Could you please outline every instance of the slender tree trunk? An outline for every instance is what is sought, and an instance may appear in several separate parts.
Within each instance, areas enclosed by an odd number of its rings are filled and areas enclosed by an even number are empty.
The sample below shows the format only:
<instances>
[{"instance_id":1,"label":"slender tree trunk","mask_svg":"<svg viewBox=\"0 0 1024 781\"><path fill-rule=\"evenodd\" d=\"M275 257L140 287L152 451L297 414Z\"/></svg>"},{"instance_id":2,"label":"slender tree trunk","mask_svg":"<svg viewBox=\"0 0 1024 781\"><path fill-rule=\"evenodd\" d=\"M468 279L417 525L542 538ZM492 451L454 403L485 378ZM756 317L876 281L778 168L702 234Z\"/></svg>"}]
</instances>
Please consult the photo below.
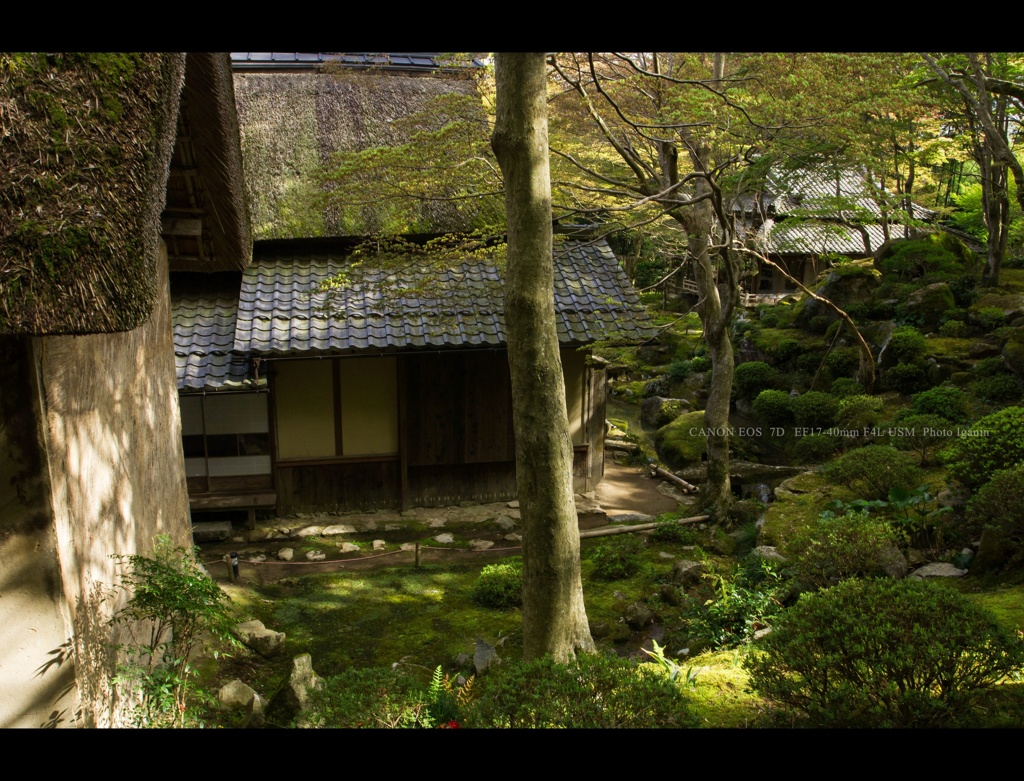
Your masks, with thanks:
<instances>
[{"instance_id":1,"label":"slender tree trunk","mask_svg":"<svg viewBox=\"0 0 1024 781\"><path fill-rule=\"evenodd\" d=\"M572 448L565 405L565 393L554 314L551 205L548 143L545 56L541 53L498 53L496 57L497 112L492 144L504 177L508 232L508 251L505 310L513 399L517 486L523 527L523 610L524 658L531 659L549 654L562 663L579 651L594 651L584 604L580 568L578 524L572 489Z\"/></svg>"}]
</instances>

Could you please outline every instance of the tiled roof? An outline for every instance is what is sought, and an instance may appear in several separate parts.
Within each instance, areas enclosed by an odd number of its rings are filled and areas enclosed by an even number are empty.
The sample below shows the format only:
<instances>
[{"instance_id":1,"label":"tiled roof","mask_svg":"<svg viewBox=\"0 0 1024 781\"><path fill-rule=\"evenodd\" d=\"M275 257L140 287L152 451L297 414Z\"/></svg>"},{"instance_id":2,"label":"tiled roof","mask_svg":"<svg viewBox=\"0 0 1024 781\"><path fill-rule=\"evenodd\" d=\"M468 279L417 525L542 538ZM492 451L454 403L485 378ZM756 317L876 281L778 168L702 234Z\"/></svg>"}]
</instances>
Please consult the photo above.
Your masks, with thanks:
<instances>
[{"instance_id":1,"label":"tiled roof","mask_svg":"<svg viewBox=\"0 0 1024 781\"><path fill-rule=\"evenodd\" d=\"M336 290L330 313L324 310L325 294L310 291L348 267L347 253L282 251L257 259L243 274L234 350L272 356L300 353L345 353L464 346L498 346L506 344L502 279L498 270L487 261L469 260L440 272L428 272L439 281L438 292L384 298L372 289L381 283L381 272L366 272L367 284L351 283ZM605 240L590 243L568 242L557 245L555 264L555 302L559 340L566 344L584 344L602 340L643 340L653 335L650 319ZM389 282L393 290L422 286L426 271L411 268Z\"/></svg>"},{"instance_id":2,"label":"tiled roof","mask_svg":"<svg viewBox=\"0 0 1024 781\"><path fill-rule=\"evenodd\" d=\"M231 52L231 58L234 68L239 70L252 69L289 69L317 67L326 63L336 63L344 66L393 70L436 70L452 66L439 53L429 52L311 52ZM475 58L466 62L465 65L482 66L481 61Z\"/></svg>"},{"instance_id":3,"label":"tiled roof","mask_svg":"<svg viewBox=\"0 0 1024 781\"><path fill-rule=\"evenodd\" d=\"M799 169L794 171L774 171L769 178L768 190L775 195L768 199L774 207L774 213L780 216L801 212L811 212L820 217L839 217L840 210L847 212L860 212L879 220L882 215L878 200L872 197L872 189L864 174L855 170L829 171ZM914 203L915 218L928 220L934 217L936 213Z\"/></svg>"},{"instance_id":4,"label":"tiled roof","mask_svg":"<svg viewBox=\"0 0 1024 781\"><path fill-rule=\"evenodd\" d=\"M821 254L825 253L850 254L866 254L863 238L859 230L843 224L805 221L780 221L766 220L759 230L755 242L762 251L775 254ZM878 249L885 240L882 225L869 224L864 226L868 233L872 252ZM890 226L890 234L894 237L903 235L899 226Z\"/></svg>"},{"instance_id":5,"label":"tiled roof","mask_svg":"<svg viewBox=\"0 0 1024 781\"><path fill-rule=\"evenodd\" d=\"M236 275L234 287L205 291L200 289L172 292L171 300L178 389L209 390L254 387L248 356L233 350L238 306Z\"/></svg>"}]
</instances>

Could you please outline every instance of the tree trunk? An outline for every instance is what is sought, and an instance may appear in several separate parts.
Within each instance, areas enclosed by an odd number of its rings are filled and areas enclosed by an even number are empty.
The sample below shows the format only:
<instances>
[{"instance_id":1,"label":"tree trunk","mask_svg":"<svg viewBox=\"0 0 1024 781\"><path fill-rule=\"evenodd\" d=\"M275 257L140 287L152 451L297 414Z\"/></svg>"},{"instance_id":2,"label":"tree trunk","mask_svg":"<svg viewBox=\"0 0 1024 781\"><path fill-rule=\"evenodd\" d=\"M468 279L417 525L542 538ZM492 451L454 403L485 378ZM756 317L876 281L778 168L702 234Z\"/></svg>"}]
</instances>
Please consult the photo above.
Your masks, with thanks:
<instances>
[{"instance_id":1,"label":"tree trunk","mask_svg":"<svg viewBox=\"0 0 1024 781\"><path fill-rule=\"evenodd\" d=\"M573 449L568 429L564 386L554 314L551 204L548 145L545 55L541 53L498 53L495 58L497 95L495 128L491 142L504 177L508 232L505 314L512 385L517 487L523 528L523 613L524 659L549 655L564 663L578 651L594 651L584 604L580 568L578 524L573 495L572 476Z\"/></svg>"}]
</instances>

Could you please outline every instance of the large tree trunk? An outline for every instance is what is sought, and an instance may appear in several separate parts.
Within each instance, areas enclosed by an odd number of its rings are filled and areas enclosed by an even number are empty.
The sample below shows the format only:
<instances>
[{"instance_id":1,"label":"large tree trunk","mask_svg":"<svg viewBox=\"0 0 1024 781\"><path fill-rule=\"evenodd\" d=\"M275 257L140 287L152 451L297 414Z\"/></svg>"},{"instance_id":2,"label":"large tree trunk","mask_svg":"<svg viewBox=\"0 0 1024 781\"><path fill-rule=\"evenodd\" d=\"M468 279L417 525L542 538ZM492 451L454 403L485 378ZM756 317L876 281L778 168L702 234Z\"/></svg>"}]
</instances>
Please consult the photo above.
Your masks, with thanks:
<instances>
[{"instance_id":1,"label":"large tree trunk","mask_svg":"<svg viewBox=\"0 0 1024 781\"><path fill-rule=\"evenodd\" d=\"M568 429L564 386L554 314L550 177L549 173L545 58L542 53L498 53L496 57L497 114L492 144L504 177L508 232L508 250L505 309L513 399L517 486L523 527L523 610L524 658L529 659L549 654L564 663L578 651L594 651L584 604L580 568L578 522L573 498L572 475L573 450Z\"/></svg>"}]
</instances>

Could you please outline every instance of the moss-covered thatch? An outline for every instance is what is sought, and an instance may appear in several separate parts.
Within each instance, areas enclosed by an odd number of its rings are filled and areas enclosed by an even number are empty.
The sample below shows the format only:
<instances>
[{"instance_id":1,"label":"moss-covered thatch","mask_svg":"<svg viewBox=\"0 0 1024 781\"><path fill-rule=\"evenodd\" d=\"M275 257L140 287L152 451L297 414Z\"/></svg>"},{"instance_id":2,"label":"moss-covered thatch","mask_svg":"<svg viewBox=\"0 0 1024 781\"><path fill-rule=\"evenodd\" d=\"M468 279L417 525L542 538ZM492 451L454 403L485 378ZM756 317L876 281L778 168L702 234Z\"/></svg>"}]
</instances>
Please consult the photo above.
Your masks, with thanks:
<instances>
[{"instance_id":1,"label":"moss-covered thatch","mask_svg":"<svg viewBox=\"0 0 1024 781\"><path fill-rule=\"evenodd\" d=\"M395 201L385 202L369 190L380 183L371 176L364 202L339 208L323 199L330 186L324 180L325 166L337 152L354 152L382 146L401 146L415 134L436 131L410 124L409 118L448 100L465 100L465 106L450 109L453 114L475 101L477 111L482 112L474 81L451 76L391 74L374 71L349 71L338 73L316 72L235 73L235 89L241 132L247 194L255 239L367 235L382 231L405 233L438 233L467 230L466 201L430 201L421 203L411 222Z\"/></svg>"},{"instance_id":2,"label":"moss-covered thatch","mask_svg":"<svg viewBox=\"0 0 1024 781\"><path fill-rule=\"evenodd\" d=\"M0 162L5 178L0 194L0 333L56 334L125 331L144 323L152 310L161 213L186 56L172 53L0 54Z\"/></svg>"}]
</instances>

